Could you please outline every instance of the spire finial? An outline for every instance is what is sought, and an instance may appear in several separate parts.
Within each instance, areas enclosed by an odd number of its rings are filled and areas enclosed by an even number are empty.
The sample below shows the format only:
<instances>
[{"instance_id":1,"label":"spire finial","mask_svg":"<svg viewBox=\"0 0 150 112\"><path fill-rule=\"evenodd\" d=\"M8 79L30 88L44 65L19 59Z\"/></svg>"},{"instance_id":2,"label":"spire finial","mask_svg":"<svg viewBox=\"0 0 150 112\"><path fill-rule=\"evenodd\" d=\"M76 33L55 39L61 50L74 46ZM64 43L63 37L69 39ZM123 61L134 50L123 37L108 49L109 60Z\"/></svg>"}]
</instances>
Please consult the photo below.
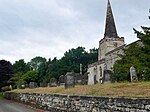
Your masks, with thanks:
<instances>
[{"instance_id":1,"label":"spire finial","mask_svg":"<svg viewBox=\"0 0 150 112\"><path fill-rule=\"evenodd\" d=\"M110 1L108 0L107 9L106 19L105 32L104 36L106 37L113 38L117 38L118 37L116 28L114 19L111 7Z\"/></svg>"}]
</instances>

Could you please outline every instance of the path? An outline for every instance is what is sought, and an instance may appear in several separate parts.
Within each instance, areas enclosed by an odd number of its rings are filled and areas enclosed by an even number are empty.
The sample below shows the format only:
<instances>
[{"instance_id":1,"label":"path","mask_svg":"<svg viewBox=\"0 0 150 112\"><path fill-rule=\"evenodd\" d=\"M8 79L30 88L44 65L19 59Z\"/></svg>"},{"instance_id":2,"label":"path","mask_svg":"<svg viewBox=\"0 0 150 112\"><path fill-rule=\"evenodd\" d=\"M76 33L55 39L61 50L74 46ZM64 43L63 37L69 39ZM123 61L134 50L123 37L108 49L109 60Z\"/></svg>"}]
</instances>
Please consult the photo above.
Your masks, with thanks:
<instances>
[{"instance_id":1,"label":"path","mask_svg":"<svg viewBox=\"0 0 150 112\"><path fill-rule=\"evenodd\" d=\"M22 104L16 103L8 100L2 99L0 99L0 112L43 112L39 110L35 110L28 107Z\"/></svg>"}]
</instances>

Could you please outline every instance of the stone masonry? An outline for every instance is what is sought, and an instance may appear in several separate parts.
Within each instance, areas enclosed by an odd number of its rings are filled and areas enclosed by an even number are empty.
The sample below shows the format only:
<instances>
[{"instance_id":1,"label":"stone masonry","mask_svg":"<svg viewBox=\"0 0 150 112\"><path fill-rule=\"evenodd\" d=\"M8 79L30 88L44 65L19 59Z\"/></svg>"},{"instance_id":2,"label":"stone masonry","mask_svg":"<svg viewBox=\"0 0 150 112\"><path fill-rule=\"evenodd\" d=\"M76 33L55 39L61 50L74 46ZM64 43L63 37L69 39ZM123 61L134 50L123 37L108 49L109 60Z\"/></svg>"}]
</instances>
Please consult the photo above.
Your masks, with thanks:
<instances>
[{"instance_id":1,"label":"stone masonry","mask_svg":"<svg viewBox=\"0 0 150 112\"><path fill-rule=\"evenodd\" d=\"M53 94L49 94L31 93L16 93L8 92L4 95L7 99L16 101L27 104L35 108L38 108L52 112L150 112L150 99L138 98L119 98L105 97L87 96L75 96L69 95Z\"/></svg>"}]
</instances>

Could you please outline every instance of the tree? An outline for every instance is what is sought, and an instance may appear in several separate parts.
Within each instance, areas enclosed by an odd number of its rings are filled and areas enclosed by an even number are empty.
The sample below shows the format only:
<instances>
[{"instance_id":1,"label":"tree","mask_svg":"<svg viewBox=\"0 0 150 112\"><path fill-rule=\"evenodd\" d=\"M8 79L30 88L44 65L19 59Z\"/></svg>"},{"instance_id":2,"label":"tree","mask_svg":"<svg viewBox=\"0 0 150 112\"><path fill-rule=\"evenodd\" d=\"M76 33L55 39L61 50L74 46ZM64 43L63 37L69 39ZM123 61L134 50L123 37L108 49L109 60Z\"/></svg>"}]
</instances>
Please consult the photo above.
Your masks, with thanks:
<instances>
[{"instance_id":1,"label":"tree","mask_svg":"<svg viewBox=\"0 0 150 112\"><path fill-rule=\"evenodd\" d=\"M38 71L34 71L36 70L32 71L29 71L23 75L22 75L21 79L22 79L28 83L31 82L38 82L39 78Z\"/></svg>"},{"instance_id":2,"label":"tree","mask_svg":"<svg viewBox=\"0 0 150 112\"><path fill-rule=\"evenodd\" d=\"M13 69L15 74L23 75L24 74L28 71L29 71L29 67L24 61L24 59L20 59L20 60L15 62L13 65Z\"/></svg>"},{"instance_id":3,"label":"tree","mask_svg":"<svg viewBox=\"0 0 150 112\"><path fill-rule=\"evenodd\" d=\"M75 71L73 72L79 73L80 68L80 64L84 65L83 66L83 72L84 74L87 70L88 63L89 64L93 62L96 62L98 58L98 49L94 49L96 48L90 50L90 53L86 52L84 47L78 47L75 49L73 48L65 52L63 57L59 60L58 61L56 57L51 61L50 59L49 62L47 64L47 76L45 77L50 77L46 79L48 79L52 77L58 78L60 75L64 75L68 72Z\"/></svg>"},{"instance_id":4,"label":"tree","mask_svg":"<svg viewBox=\"0 0 150 112\"><path fill-rule=\"evenodd\" d=\"M116 61L116 63L114 65L114 76L113 74L114 80L119 81L129 81L130 79L130 75L129 70L131 66L134 66L135 67L137 71L137 75L140 76L143 69L143 63L141 61L142 53L141 46L137 43L140 41L136 41L138 42L135 42L129 45L128 48L124 49L124 55L120 55L121 59L121 60Z\"/></svg>"},{"instance_id":5,"label":"tree","mask_svg":"<svg viewBox=\"0 0 150 112\"><path fill-rule=\"evenodd\" d=\"M39 71L38 72L39 77L38 75L39 78L39 82L43 81L43 77L45 77L46 73L47 66L46 63L46 58L38 56L32 59L31 60L28 64L29 64L31 70Z\"/></svg>"},{"instance_id":6,"label":"tree","mask_svg":"<svg viewBox=\"0 0 150 112\"><path fill-rule=\"evenodd\" d=\"M5 86L10 85L6 82L12 77L13 71L12 64L8 61L4 60L0 60L0 91L2 87Z\"/></svg>"},{"instance_id":7,"label":"tree","mask_svg":"<svg viewBox=\"0 0 150 112\"><path fill-rule=\"evenodd\" d=\"M45 58L38 56L36 57L30 60L32 61L29 62L30 68L32 70L38 70L41 64L44 64L46 62L46 58Z\"/></svg>"},{"instance_id":8,"label":"tree","mask_svg":"<svg viewBox=\"0 0 150 112\"><path fill-rule=\"evenodd\" d=\"M144 80L150 80L150 67L149 69L150 63L150 32L150 27L146 27L142 26L142 31L136 31L138 30L134 29L136 35L139 40L139 41L136 42L131 44L128 48L124 50L124 55L121 55L121 60L119 60L115 63L114 68L114 75L113 75L115 80L118 81L129 80L129 68L133 65L134 65L137 71L137 72L139 79L142 79L141 75L144 74Z\"/></svg>"},{"instance_id":9,"label":"tree","mask_svg":"<svg viewBox=\"0 0 150 112\"><path fill-rule=\"evenodd\" d=\"M145 74L144 77L145 80L150 80L150 67L149 69L150 65L150 27L143 27L144 26L141 27L143 31L144 32L140 32L134 29L135 33L136 33L138 38L140 39L143 44L143 46L141 46L141 55L142 53L141 60L142 64L143 62L143 67L142 67Z\"/></svg>"}]
</instances>

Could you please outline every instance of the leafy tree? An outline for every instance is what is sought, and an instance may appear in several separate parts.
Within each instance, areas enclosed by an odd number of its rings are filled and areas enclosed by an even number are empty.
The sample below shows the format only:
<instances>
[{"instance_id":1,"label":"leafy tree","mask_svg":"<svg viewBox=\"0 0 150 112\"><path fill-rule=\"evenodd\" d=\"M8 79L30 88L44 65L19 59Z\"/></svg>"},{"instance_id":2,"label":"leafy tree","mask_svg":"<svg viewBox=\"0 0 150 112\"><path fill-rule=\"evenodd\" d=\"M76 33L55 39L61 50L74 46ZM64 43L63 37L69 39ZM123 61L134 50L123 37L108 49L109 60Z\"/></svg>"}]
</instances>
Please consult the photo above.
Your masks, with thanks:
<instances>
[{"instance_id":1,"label":"leafy tree","mask_svg":"<svg viewBox=\"0 0 150 112\"><path fill-rule=\"evenodd\" d=\"M25 74L28 70L29 72L29 68L28 64L25 63L24 59L20 59L20 60L15 62L13 65L14 74L15 73L21 75Z\"/></svg>"},{"instance_id":2,"label":"leafy tree","mask_svg":"<svg viewBox=\"0 0 150 112\"><path fill-rule=\"evenodd\" d=\"M61 60L57 60L56 56L52 61L50 59L47 63L47 68L46 75L47 73L46 78L46 79L44 80L49 81L49 79L53 77L57 78L62 74L64 74L63 69L64 71L65 66L62 62Z\"/></svg>"},{"instance_id":3,"label":"leafy tree","mask_svg":"<svg viewBox=\"0 0 150 112\"><path fill-rule=\"evenodd\" d=\"M39 71L38 72L39 77L38 75L39 78L39 82L43 81L43 77L45 77L46 73L47 66L46 62L46 58L38 56L32 59L31 60L28 64L29 64L31 70Z\"/></svg>"},{"instance_id":4,"label":"leafy tree","mask_svg":"<svg viewBox=\"0 0 150 112\"><path fill-rule=\"evenodd\" d=\"M5 86L10 85L6 82L12 77L13 71L12 64L8 61L4 60L0 60L0 91L2 87Z\"/></svg>"},{"instance_id":5,"label":"leafy tree","mask_svg":"<svg viewBox=\"0 0 150 112\"><path fill-rule=\"evenodd\" d=\"M30 60L32 61L29 62L30 68L32 70L38 70L41 64L45 63L46 62L46 58L38 56L36 57Z\"/></svg>"},{"instance_id":6,"label":"leafy tree","mask_svg":"<svg viewBox=\"0 0 150 112\"><path fill-rule=\"evenodd\" d=\"M94 49L96 48L90 50L90 53L86 52L84 47L78 47L75 49L73 48L65 52L63 57L59 60L57 60L56 56L53 60L49 60L48 64L47 62L47 76L45 77L50 77L46 79L48 79L52 77L58 78L61 75L63 75L67 73L68 72L74 71L75 72L79 73L79 68L81 63L83 66L83 73L87 71L87 68L88 64L92 63L93 62L97 61L98 51L98 49Z\"/></svg>"},{"instance_id":7,"label":"leafy tree","mask_svg":"<svg viewBox=\"0 0 150 112\"><path fill-rule=\"evenodd\" d=\"M39 79L38 71L34 71L36 70L32 71L29 71L23 75L22 75L21 79L22 79L28 83L31 82L37 82Z\"/></svg>"},{"instance_id":8,"label":"leafy tree","mask_svg":"<svg viewBox=\"0 0 150 112\"><path fill-rule=\"evenodd\" d=\"M142 31L137 31L135 28L134 30L137 35L137 38L139 38L139 41L136 42L131 44L128 48L124 50L124 55L121 55L121 60L119 60L115 63L114 68L114 78L116 81L120 81L129 80L129 69L132 65L136 68L139 79L142 79L141 75L144 74L144 80L150 80L150 67L149 69L150 63L150 32L150 27L143 27L142 25Z\"/></svg>"},{"instance_id":9,"label":"leafy tree","mask_svg":"<svg viewBox=\"0 0 150 112\"><path fill-rule=\"evenodd\" d=\"M79 74L79 65L82 64L83 66L83 72L86 72L88 64L92 63L97 61L98 57L97 58L98 54L98 50L96 49L95 48L90 50L90 53L86 52L84 47L77 47L79 48L69 50L69 51L65 53L63 59L62 57L62 61L66 64L64 65L67 65L67 70L70 71L78 72Z\"/></svg>"},{"instance_id":10,"label":"leafy tree","mask_svg":"<svg viewBox=\"0 0 150 112\"><path fill-rule=\"evenodd\" d=\"M143 32L140 32L134 29L136 34L137 34L137 37L142 41L143 45L142 47L141 45L141 52L142 56L140 57L141 59L141 63L144 63L142 65L144 66L142 67L145 74L144 77L145 80L150 80L150 67L149 69L150 65L150 27L143 27L142 25L141 29L142 27Z\"/></svg>"},{"instance_id":11,"label":"leafy tree","mask_svg":"<svg viewBox=\"0 0 150 112\"><path fill-rule=\"evenodd\" d=\"M114 65L114 76L113 76L116 81L123 81L127 80L126 81L130 80L130 75L129 70L131 66L134 66L136 68L138 76L139 74L139 77L143 69L143 64L140 59L141 59L142 54L141 52L141 48L138 43L139 42L135 42L135 43L130 44L127 49L124 49L124 55L120 55L121 59L121 60L116 61L116 63Z\"/></svg>"}]
</instances>

